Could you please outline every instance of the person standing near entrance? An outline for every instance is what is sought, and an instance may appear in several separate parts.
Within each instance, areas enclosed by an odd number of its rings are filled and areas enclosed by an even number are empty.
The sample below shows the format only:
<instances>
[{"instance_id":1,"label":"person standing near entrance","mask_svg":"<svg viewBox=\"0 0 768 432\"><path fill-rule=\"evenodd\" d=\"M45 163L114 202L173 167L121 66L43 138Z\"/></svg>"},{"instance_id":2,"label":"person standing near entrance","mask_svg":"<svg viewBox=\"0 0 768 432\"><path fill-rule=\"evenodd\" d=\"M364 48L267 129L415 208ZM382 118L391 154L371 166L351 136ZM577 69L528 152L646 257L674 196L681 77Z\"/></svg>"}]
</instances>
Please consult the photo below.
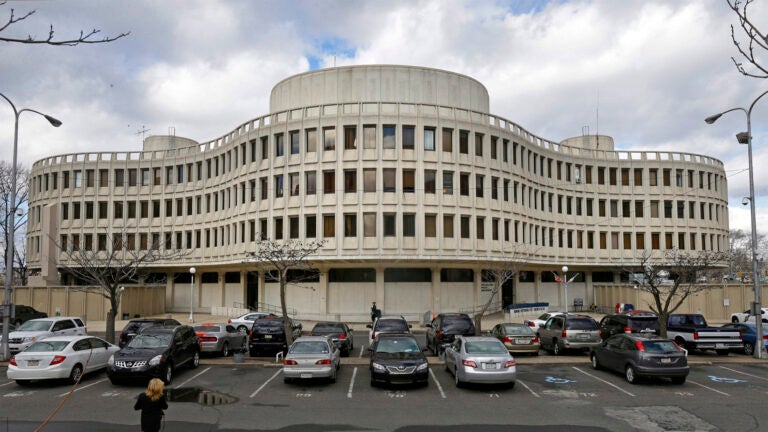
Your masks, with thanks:
<instances>
[{"instance_id":1,"label":"person standing near entrance","mask_svg":"<svg viewBox=\"0 0 768 432\"><path fill-rule=\"evenodd\" d=\"M376 301L372 302L371 311L371 322L375 321L375 319L380 317L381 315L381 310L377 308Z\"/></svg>"},{"instance_id":2,"label":"person standing near entrance","mask_svg":"<svg viewBox=\"0 0 768 432\"><path fill-rule=\"evenodd\" d=\"M163 381L157 378L151 379L145 392L139 395L134 407L135 410L141 410L141 428L142 432L156 432L160 431L162 421L164 412L168 407L164 392L164 385Z\"/></svg>"}]
</instances>

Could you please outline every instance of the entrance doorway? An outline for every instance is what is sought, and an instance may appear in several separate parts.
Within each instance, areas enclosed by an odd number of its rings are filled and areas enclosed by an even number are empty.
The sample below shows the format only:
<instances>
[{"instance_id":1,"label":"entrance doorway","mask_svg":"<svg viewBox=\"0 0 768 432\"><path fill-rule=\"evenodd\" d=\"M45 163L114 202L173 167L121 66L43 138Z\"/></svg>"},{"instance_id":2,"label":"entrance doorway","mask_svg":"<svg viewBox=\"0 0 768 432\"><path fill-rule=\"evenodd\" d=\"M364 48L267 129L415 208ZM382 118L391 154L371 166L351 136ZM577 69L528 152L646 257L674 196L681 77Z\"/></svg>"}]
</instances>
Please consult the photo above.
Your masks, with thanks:
<instances>
[{"instance_id":1,"label":"entrance doorway","mask_svg":"<svg viewBox=\"0 0 768 432\"><path fill-rule=\"evenodd\" d=\"M514 278L510 278L512 279L506 281L502 286L501 291L502 308L505 309L510 305L515 304Z\"/></svg>"},{"instance_id":2,"label":"entrance doorway","mask_svg":"<svg viewBox=\"0 0 768 432\"><path fill-rule=\"evenodd\" d=\"M249 307L254 309L254 310L258 309L258 305L259 301L258 296L258 288L259 272L248 272L246 279L246 303Z\"/></svg>"}]
</instances>

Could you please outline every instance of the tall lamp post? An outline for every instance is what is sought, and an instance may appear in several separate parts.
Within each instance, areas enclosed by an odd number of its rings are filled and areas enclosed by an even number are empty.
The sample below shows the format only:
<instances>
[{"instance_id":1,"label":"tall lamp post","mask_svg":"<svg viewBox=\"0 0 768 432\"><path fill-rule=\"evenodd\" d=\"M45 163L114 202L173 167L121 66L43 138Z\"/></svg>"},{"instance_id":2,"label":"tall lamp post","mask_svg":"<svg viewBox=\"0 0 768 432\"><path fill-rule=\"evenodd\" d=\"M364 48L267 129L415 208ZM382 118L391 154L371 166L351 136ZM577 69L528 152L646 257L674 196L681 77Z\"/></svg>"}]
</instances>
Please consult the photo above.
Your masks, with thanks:
<instances>
[{"instance_id":1,"label":"tall lamp post","mask_svg":"<svg viewBox=\"0 0 768 432\"><path fill-rule=\"evenodd\" d=\"M759 342L755 344L754 358L761 359L765 357L765 347L763 343L759 343L763 340L762 318L761 309L761 295L758 269L757 246L757 235L753 167L751 123L751 116L752 110L757 102L768 93L767 90L757 97L747 109L739 107L730 109L708 117L704 120L707 124L711 124L718 120L722 115L730 112L739 110L745 112L747 120L747 131L736 134L739 144L746 144L748 149L749 175L749 196L751 215L751 235L752 251L753 273L753 289L754 293L753 312L756 317L755 321L756 327L756 340Z\"/></svg>"},{"instance_id":2,"label":"tall lamp post","mask_svg":"<svg viewBox=\"0 0 768 432\"><path fill-rule=\"evenodd\" d=\"M10 323L13 276L13 264L15 252L15 245L14 243L15 233L16 193L17 181L17 154L18 140L19 118L24 111L36 113L44 117L53 127L58 127L63 123L55 118L35 110L25 108L18 110L11 100L0 92L0 94L11 106L15 115L13 150L11 174L10 206L6 215L7 221L7 237L5 271L5 291L2 309L2 341L0 342L2 353L2 358L6 360L10 359L8 345L8 332Z\"/></svg>"},{"instance_id":3,"label":"tall lamp post","mask_svg":"<svg viewBox=\"0 0 768 432\"><path fill-rule=\"evenodd\" d=\"M568 278L567 276L568 266L562 266L563 280L564 284L565 296L565 312L567 315L568 311Z\"/></svg>"},{"instance_id":4,"label":"tall lamp post","mask_svg":"<svg viewBox=\"0 0 768 432\"><path fill-rule=\"evenodd\" d=\"M189 270L190 275L191 273L190 292L190 308L189 321L190 323L194 323L193 309L194 299L194 276L196 272L196 268L194 267L190 267Z\"/></svg>"}]
</instances>

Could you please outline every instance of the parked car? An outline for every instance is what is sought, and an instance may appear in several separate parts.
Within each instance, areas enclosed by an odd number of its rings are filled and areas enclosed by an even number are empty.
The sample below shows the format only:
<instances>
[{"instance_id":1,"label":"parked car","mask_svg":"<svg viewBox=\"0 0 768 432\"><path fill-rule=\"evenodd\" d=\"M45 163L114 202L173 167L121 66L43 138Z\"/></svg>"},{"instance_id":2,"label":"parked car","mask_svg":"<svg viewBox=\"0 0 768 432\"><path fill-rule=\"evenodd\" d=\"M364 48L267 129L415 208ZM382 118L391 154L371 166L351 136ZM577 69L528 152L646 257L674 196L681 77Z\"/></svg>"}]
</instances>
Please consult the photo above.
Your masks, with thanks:
<instances>
[{"instance_id":1,"label":"parked car","mask_svg":"<svg viewBox=\"0 0 768 432\"><path fill-rule=\"evenodd\" d=\"M438 314L431 322L427 324L426 347L431 350L434 354L438 355L442 354L446 346L452 343L455 337L460 335L465 336L475 336L475 327L473 321L467 314L455 313L447 313L445 314Z\"/></svg>"},{"instance_id":2,"label":"parked car","mask_svg":"<svg viewBox=\"0 0 768 432\"><path fill-rule=\"evenodd\" d=\"M544 325L538 331L541 347L552 351L554 355L558 355L567 349L576 349L587 350L596 346L600 345L601 340L599 327L597 322L591 317L585 315L569 314L551 316Z\"/></svg>"},{"instance_id":3,"label":"parked car","mask_svg":"<svg viewBox=\"0 0 768 432\"><path fill-rule=\"evenodd\" d=\"M667 323L667 336L675 341L678 345L689 350L697 349L702 350L714 350L719 355L728 355L731 349L743 349L743 345L740 333L733 329L718 327L710 327L702 314L670 314Z\"/></svg>"},{"instance_id":4,"label":"parked car","mask_svg":"<svg viewBox=\"0 0 768 432\"><path fill-rule=\"evenodd\" d=\"M229 319L228 323L235 327L239 332L246 334L249 332L252 327L254 322L258 319L271 316L274 317L278 315L266 312L250 312L235 318Z\"/></svg>"},{"instance_id":5,"label":"parked car","mask_svg":"<svg viewBox=\"0 0 768 432\"><path fill-rule=\"evenodd\" d=\"M120 348L124 348L136 334L140 333L143 329L154 326L169 326L174 327L182 324L176 320L171 318L137 318L129 321L122 330L119 336L118 344Z\"/></svg>"},{"instance_id":6,"label":"parked car","mask_svg":"<svg viewBox=\"0 0 768 432\"><path fill-rule=\"evenodd\" d=\"M227 358L234 350L241 351L247 346L247 335L238 331L232 325L220 323L205 323L194 326L194 330L200 342L200 352L218 353Z\"/></svg>"},{"instance_id":7,"label":"parked car","mask_svg":"<svg viewBox=\"0 0 768 432\"><path fill-rule=\"evenodd\" d=\"M78 317L54 317L50 318L44 318L32 319L24 323L9 334L9 350L11 354L21 352L34 342L40 340L53 336L63 336L86 335L87 331L84 321Z\"/></svg>"},{"instance_id":8,"label":"parked car","mask_svg":"<svg viewBox=\"0 0 768 432\"><path fill-rule=\"evenodd\" d=\"M683 384L689 372L686 352L670 339L663 339L654 335L626 334L617 334L607 339L591 350L590 357L592 368L597 369L604 368L623 373L628 383L635 384L640 377L669 377L674 384Z\"/></svg>"},{"instance_id":9,"label":"parked car","mask_svg":"<svg viewBox=\"0 0 768 432\"><path fill-rule=\"evenodd\" d=\"M490 335L496 338L503 343L507 350L511 353L529 353L534 355L538 355L540 347L540 343L538 335L528 326L524 324L502 323L497 325L491 330Z\"/></svg>"},{"instance_id":10,"label":"parked car","mask_svg":"<svg viewBox=\"0 0 768 432\"><path fill-rule=\"evenodd\" d=\"M354 347L353 329L349 328L344 322L317 322L309 334L311 336L327 336L340 351L342 357L348 357L351 351Z\"/></svg>"},{"instance_id":11,"label":"parked car","mask_svg":"<svg viewBox=\"0 0 768 432\"><path fill-rule=\"evenodd\" d=\"M638 310L633 310L628 312L617 314L609 314L603 317L600 322L601 336L604 339L617 334L626 333L654 334L661 335L661 327L658 316L653 312Z\"/></svg>"},{"instance_id":12,"label":"parked car","mask_svg":"<svg viewBox=\"0 0 768 432\"><path fill-rule=\"evenodd\" d=\"M566 314L563 312L551 311L553 312L548 312L543 314L536 318L524 321L524 324L528 325L536 333L540 327L546 323L551 317L556 316L560 316Z\"/></svg>"},{"instance_id":13,"label":"parked car","mask_svg":"<svg viewBox=\"0 0 768 432\"><path fill-rule=\"evenodd\" d=\"M340 368L340 351L327 336L302 336L295 340L288 350L283 363L283 382L288 383L295 379L327 378L332 383L336 381L337 373Z\"/></svg>"},{"instance_id":14,"label":"parked car","mask_svg":"<svg viewBox=\"0 0 768 432\"><path fill-rule=\"evenodd\" d=\"M14 318L12 323L18 326L31 319L44 318L48 317L47 313L39 311L30 306L16 304L15 307Z\"/></svg>"},{"instance_id":15,"label":"parked car","mask_svg":"<svg viewBox=\"0 0 768 432\"><path fill-rule=\"evenodd\" d=\"M403 316L399 315L388 315L379 317L371 324L365 326L370 329L369 332L368 342L370 347L378 336L378 335L390 333L401 334L410 334L411 326Z\"/></svg>"},{"instance_id":16,"label":"parked car","mask_svg":"<svg viewBox=\"0 0 768 432\"><path fill-rule=\"evenodd\" d=\"M187 325L181 325L174 327L147 327L137 335L122 349L109 358L107 369L107 374L112 384L119 384L127 380L154 378L160 378L167 384L171 384L174 371L183 366L188 366L193 369L199 366L200 350L199 340L192 327Z\"/></svg>"},{"instance_id":17,"label":"parked car","mask_svg":"<svg viewBox=\"0 0 768 432\"><path fill-rule=\"evenodd\" d=\"M119 350L119 347L97 337L77 335L75 336L53 336L33 343L22 352L15 355L10 359L7 370L7 378L15 381L20 385L25 385L34 380L61 379L66 379L73 384L79 381L83 374L98 371L105 368L110 357Z\"/></svg>"},{"instance_id":18,"label":"parked car","mask_svg":"<svg viewBox=\"0 0 768 432\"><path fill-rule=\"evenodd\" d=\"M753 323L755 321L755 317L752 315L752 311L748 309L743 312L739 312L731 314L730 318L732 323L742 322L746 322L750 320L750 318ZM762 307L761 309L762 313L761 318L763 322L768 322L768 307Z\"/></svg>"},{"instance_id":19,"label":"parked car","mask_svg":"<svg viewBox=\"0 0 768 432\"><path fill-rule=\"evenodd\" d=\"M263 353L268 353L273 354L279 351L286 353L288 349L287 339L285 334L283 317L272 316L268 316L256 320L253 325L249 337L249 352L251 357L256 357ZM302 325L294 321L289 317L288 319L293 333L292 334L294 340L301 336L302 330Z\"/></svg>"},{"instance_id":20,"label":"parked car","mask_svg":"<svg viewBox=\"0 0 768 432\"><path fill-rule=\"evenodd\" d=\"M427 359L414 336L410 334L383 333L377 336L373 344L369 347L370 357L370 383L372 387L382 383L391 384L413 384L428 385L428 377L429 369Z\"/></svg>"},{"instance_id":21,"label":"parked car","mask_svg":"<svg viewBox=\"0 0 768 432\"><path fill-rule=\"evenodd\" d=\"M742 336L743 346L740 351L747 355L753 355L756 346L757 334L755 323L732 323L723 325L724 328L734 329L739 331ZM767 350L768 348L768 324L763 323L762 325L763 343Z\"/></svg>"},{"instance_id":22,"label":"parked car","mask_svg":"<svg viewBox=\"0 0 768 432\"><path fill-rule=\"evenodd\" d=\"M464 383L485 383L506 384L510 387L514 387L516 380L516 363L503 343L494 337L468 336L456 336L455 340L445 348L445 369L454 375L455 385L460 388Z\"/></svg>"}]
</instances>

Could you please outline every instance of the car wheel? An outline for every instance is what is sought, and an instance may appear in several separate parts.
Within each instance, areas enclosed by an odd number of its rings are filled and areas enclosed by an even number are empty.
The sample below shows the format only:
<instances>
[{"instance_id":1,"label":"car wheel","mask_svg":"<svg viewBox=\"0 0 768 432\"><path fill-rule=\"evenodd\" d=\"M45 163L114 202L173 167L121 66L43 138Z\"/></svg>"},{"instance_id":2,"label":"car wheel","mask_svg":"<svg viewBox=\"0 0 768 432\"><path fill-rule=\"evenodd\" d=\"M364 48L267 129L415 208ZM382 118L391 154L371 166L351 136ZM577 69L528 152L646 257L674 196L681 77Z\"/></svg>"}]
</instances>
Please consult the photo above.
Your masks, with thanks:
<instances>
[{"instance_id":1,"label":"car wheel","mask_svg":"<svg viewBox=\"0 0 768 432\"><path fill-rule=\"evenodd\" d=\"M684 384L686 380L686 377L684 376L680 377L671 377L671 380L673 384L680 385Z\"/></svg>"},{"instance_id":2,"label":"car wheel","mask_svg":"<svg viewBox=\"0 0 768 432\"><path fill-rule=\"evenodd\" d=\"M242 334L247 334L248 332L248 328L245 326L239 326L237 329L238 332Z\"/></svg>"},{"instance_id":3,"label":"car wheel","mask_svg":"<svg viewBox=\"0 0 768 432\"><path fill-rule=\"evenodd\" d=\"M733 316L731 321L733 322L731 323L738 323L739 321L738 317Z\"/></svg>"},{"instance_id":4,"label":"car wheel","mask_svg":"<svg viewBox=\"0 0 768 432\"><path fill-rule=\"evenodd\" d=\"M598 370L600 369L600 365L599 362L595 353L592 353L590 357L591 361L591 366L593 369Z\"/></svg>"},{"instance_id":5,"label":"car wheel","mask_svg":"<svg viewBox=\"0 0 768 432\"><path fill-rule=\"evenodd\" d=\"M743 350L744 354L748 355L752 355L754 352L754 345L750 343L746 342L745 341L743 348Z\"/></svg>"},{"instance_id":6,"label":"car wheel","mask_svg":"<svg viewBox=\"0 0 768 432\"><path fill-rule=\"evenodd\" d=\"M378 384L372 377L370 381L370 386L373 387L377 387L378 385Z\"/></svg>"},{"instance_id":7,"label":"car wheel","mask_svg":"<svg viewBox=\"0 0 768 432\"><path fill-rule=\"evenodd\" d=\"M230 353L229 348L229 343L227 342L226 341L223 345L221 352L221 355L224 357L228 357Z\"/></svg>"},{"instance_id":8,"label":"car wheel","mask_svg":"<svg viewBox=\"0 0 768 432\"><path fill-rule=\"evenodd\" d=\"M562 354L562 349L561 349L557 340L553 340L553 344L552 349L553 355L558 356L561 354Z\"/></svg>"},{"instance_id":9,"label":"car wheel","mask_svg":"<svg viewBox=\"0 0 768 432\"><path fill-rule=\"evenodd\" d=\"M199 352L195 352L191 361L190 368L193 369L197 368L199 365L200 358L200 354Z\"/></svg>"},{"instance_id":10,"label":"car wheel","mask_svg":"<svg viewBox=\"0 0 768 432\"><path fill-rule=\"evenodd\" d=\"M30 385L30 380L16 380L17 385L25 387Z\"/></svg>"},{"instance_id":11,"label":"car wheel","mask_svg":"<svg viewBox=\"0 0 768 432\"><path fill-rule=\"evenodd\" d=\"M725 356L729 355L729 351L731 350L725 349L718 349L720 350L716 350L717 355L721 356Z\"/></svg>"},{"instance_id":12,"label":"car wheel","mask_svg":"<svg viewBox=\"0 0 768 432\"><path fill-rule=\"evenodd\" d=\"M514 389L516 382L514 381L507 383L507 387L510 389Z\"/></svg>"},{"instance_id":13,"label":"car wheel","mask_svg":"<svg viewBox=\"0 0 768 432\"><path fill-rule=\"evenodd\" d=\"M458 388L460 388L463 386L463 382L460 380L457 369L454 369L455 386Z\"/></svg>"},{"instance_id":14,"label":"car wheel","mask_svg":"<svg viewBox=\"0 0 768 432\"><path fill-rule=\"evenodd\" d=\"M633 366L629 365L627 365L625 371L625 377L628 383L632 384L636 384L637 382L638 377L636 376L636 372Z\"/></svg>"},{"instance_id":15,"label":"car wheel","mask_svg":"<svg viewBox=\"0 0 768 432\"><path fill-rule=\"evenodd\" d=\"M333 368L332 371L331 375L329 378L329 382L331 383L335 383L337 379L337 368Z\"/></svg>"},{"instance_id":16,"label":"car wheel","mask_svg":"<svg viewBox=\"0 0 768 432\"><path fill-rule=\"evenodd\" d=\"M173 373L173 368L172 364L168 363L165 369L164 379L163 379L166 385L170 385L172 381Z\"/></svg>"},{"instance_id":17,"label":"car wheel","mask_svg":"<svg viewBox=\"0 0 768 432\"><path fill-rule=\"evenodd\" d=\"M81 376L83 372L83 369L81 365L77 364L72 369L69 375L68 379L71 384L75 384L79 381Z\"/></svg>"}]
</instances>

